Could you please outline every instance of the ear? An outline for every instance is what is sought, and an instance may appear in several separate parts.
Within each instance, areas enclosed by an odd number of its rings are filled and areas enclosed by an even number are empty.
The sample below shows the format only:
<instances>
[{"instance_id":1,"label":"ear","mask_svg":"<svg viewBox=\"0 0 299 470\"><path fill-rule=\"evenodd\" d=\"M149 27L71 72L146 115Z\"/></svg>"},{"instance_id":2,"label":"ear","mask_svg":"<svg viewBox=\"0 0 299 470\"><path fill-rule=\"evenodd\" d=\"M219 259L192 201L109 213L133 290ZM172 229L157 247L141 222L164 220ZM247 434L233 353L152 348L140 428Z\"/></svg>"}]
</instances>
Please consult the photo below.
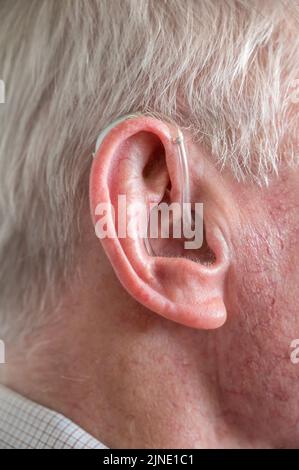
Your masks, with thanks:
<instances>
[{"instance_id":1,"label":"ear","mask_svg":"<svg viewBox=\"0 0 299 470\"><path fill-rule=\"evenodd\" d=\"M107 132L95 155L91 171L90 184L90 203L94 225L103 224L103 215L107 232L101 243L122 285L137 301L152 311L168 319L193 328L212 329L220 326L226 321L226 310L223 298L226 273L229 264L226 240L218 228L214 218L210 217L211 225L206 224L204 246L192 254L192 259L185 257L177 257L176 253L169 256L150 256L146 249L143 237L139 235L137 218L132 217L126 222L130 224L130 236L119 235L120 227L119 215L121 209L119 195L125 196L127 204L140 204L147 207L151 203L158 203L164 200L178 201L180 197L180 168L174 152L173 136L176 132L175 128L159 120L146 116L138 116L121 122ZM209 263L202 262L207 251L214 254ZM188 152L194 154L199 150L188 145ZM196 192L192 190L192 200L197 197ZM167 250L168 239L162 241Z\"/></svg>"}]
</instances>

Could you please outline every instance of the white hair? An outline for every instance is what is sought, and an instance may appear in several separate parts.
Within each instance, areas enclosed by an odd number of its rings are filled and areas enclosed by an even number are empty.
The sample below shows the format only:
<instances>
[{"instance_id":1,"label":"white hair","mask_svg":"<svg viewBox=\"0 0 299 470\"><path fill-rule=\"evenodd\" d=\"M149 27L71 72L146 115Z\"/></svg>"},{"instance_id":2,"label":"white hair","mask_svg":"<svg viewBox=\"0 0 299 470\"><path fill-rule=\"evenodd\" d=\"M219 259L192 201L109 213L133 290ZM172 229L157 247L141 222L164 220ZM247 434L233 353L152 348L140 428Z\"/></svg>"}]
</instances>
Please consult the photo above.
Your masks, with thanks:
<instances>
[{"instance_id":1,"label":"white hair","mask_svg":"<svg viewBox=\"0 0 299 470\"><path fill-rule=\"evenodd\" d=\"M194 138L210 149L220 168L228 167L238 179L253 178L257 181L266 181L269 174L277 172L283 158L291 164L296 164L295 145L299 114L292 112L292 86L298 82L299 48L298 24L299 9L294 1L270 0L167 0L2 0L0 6L0 74L6 85L6 104L0 105L0 336L36 322L45 306L49 307L55 300L56 286L70 277L76 258L76 245L80 237L80 212L88 197L88 175L91 163L91 155L98 133L117 116L139 111L168 119L191 131Z\"/></svg>"}]
</instances>

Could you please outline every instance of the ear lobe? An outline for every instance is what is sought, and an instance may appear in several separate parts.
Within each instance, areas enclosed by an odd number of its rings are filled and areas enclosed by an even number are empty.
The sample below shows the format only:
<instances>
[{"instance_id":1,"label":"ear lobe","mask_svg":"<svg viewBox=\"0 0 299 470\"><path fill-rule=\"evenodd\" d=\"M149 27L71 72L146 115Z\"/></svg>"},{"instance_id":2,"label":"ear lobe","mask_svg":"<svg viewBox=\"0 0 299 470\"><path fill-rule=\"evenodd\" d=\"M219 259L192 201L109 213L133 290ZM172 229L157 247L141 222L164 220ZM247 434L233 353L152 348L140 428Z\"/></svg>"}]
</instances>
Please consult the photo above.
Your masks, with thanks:
<instances>
[{"instance_id":1,"label":"ear lobe","mask_svg":"<svg viewBox=\"0 0 299 470\"><path fill-rule=\"evenodd\" d=\"M186 258L164 257L152 257L147 253L142 236L138 234L138 218L133 217L128 221L134 236L119 237L119 195L125 195L127 204L140 204L147 207L150 202L160 203L171 185L172 198L179 200L179 166L175 156L172 139L175 130L159 120L144 116L139 116L116 125L107 135L97 151L92 167L90 181L90 201L93 220L95 227L102 217L97 209L99 203L106 205L105 218L109 228L109 236L102 239L102 245L122 285L137 301L149 309L171 320L190 327L207 329L220 327L226 321L226 310L223 298L225 276L228 266L227 248L224 237L216 227L206 227L207 239L210 247L215 255L215 262L207 266Z\"/></svg>"}]
</instances>

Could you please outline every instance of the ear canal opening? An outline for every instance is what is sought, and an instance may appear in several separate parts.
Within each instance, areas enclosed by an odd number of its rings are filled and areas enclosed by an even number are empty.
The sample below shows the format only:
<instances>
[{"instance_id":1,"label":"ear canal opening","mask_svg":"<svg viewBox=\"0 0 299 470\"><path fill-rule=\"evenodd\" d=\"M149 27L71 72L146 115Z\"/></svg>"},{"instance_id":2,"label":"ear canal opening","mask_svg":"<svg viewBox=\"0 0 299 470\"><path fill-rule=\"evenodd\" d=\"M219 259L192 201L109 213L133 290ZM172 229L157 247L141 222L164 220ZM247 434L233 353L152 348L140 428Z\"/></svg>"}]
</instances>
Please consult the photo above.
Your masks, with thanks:
<instances>
[{"instance_id":1,"label":"ear canal opening","mask_svg":"<svg viewBox=\"0 0 299 470\"><path fill-rule=\"evenodd\" d=\"M207 240L206 233L205 224L203 224L203 242L201 247L197 251L198 262L206 266L210 266L216 262L216 257L214 251L210 248Z\"/></svg>"},{"instance_id":2,"label":"ear canal opening","mask_svg":"<svg viewBox=\"0 0 299 470\"><path fill-rule=\"evenodd\" d=\"M216 261L216 256L214 252L210 247L207 239L205 225L203 227L203 242L201 247L197 249L187 249L183 246L186 240L185 238L175 238L171 237L167 239L160 238L148 238L147 241L150 247L150 252L151 256L161 257L176 258L183 258L188 259L194 262L199 263L205 266L212 266ZM172 231L172 227L170 227L170 234Z\"/></svg>"},{"instance_id":3,"label":"ear canal opening","mask_svg":"<svg viewBox=\"0 0 299 470\"><path fill-rule=\"evenodd\" d=\"M172 185L170 179L169 180L166 190L170 193L172 188Z\"/></svg>"},{"instance_id":4,"label":"ear canal opening","mask_svg":"<svg viewBox=\"0 0 299 470\"><path fill-rule=\"evenodd\" d=\"M216 256L214 252L210 247L207 240L205 224L203 222L203 239L202 246L197 249L187 249L183 248L183 246L185 239L180 240L182 247L181 253L178 257L189 259L194 262L199 263L205 266L212 266L216 261ZM170 250L168 250L168 257L170 254Z\"/></svg>"}]
</instances>

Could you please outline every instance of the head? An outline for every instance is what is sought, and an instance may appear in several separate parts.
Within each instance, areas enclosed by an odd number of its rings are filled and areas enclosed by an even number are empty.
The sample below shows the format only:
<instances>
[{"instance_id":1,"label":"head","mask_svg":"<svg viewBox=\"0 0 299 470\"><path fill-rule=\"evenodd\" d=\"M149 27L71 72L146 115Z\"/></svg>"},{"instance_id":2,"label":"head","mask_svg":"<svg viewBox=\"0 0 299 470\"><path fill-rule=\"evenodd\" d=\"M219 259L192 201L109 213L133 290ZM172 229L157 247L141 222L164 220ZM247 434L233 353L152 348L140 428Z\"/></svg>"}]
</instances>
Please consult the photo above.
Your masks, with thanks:
<instances>
[{"instance_id":1,"label":"head","mask_svg":"<svg viewBox=\"0 0 299 470\"><path fill-rule=\"evenodd\" d=\"M299 370L290 360L290 342L299 336L299 188L298 147L299 11L294 2L233 0L226 2L208 0L180 2L90 0L85 2L20 0L0 3L0 32L0 70L6 86L6 104L0 106L1 129L0 150L0 336L7 345L7 365L0 367L1 380L19 391L70 416L109 445L171 447L298 446ZM99 240L95 233L98 204L104 202L118 210L118 195L125 195L129 203L145 205L182 199L181 173L173 141L178 129L183 133L189 170L188 190L191 203L203 203L204 224L203 245L190 253L182 249L182 243L166 239L154 240L158 256L150 256L131 217L132 238L117 235L118 221L108 209L106 216L115 237ZM135 114L110 128L92 158L99 133L120 116Z\"/></svg>"}]
</instances>

